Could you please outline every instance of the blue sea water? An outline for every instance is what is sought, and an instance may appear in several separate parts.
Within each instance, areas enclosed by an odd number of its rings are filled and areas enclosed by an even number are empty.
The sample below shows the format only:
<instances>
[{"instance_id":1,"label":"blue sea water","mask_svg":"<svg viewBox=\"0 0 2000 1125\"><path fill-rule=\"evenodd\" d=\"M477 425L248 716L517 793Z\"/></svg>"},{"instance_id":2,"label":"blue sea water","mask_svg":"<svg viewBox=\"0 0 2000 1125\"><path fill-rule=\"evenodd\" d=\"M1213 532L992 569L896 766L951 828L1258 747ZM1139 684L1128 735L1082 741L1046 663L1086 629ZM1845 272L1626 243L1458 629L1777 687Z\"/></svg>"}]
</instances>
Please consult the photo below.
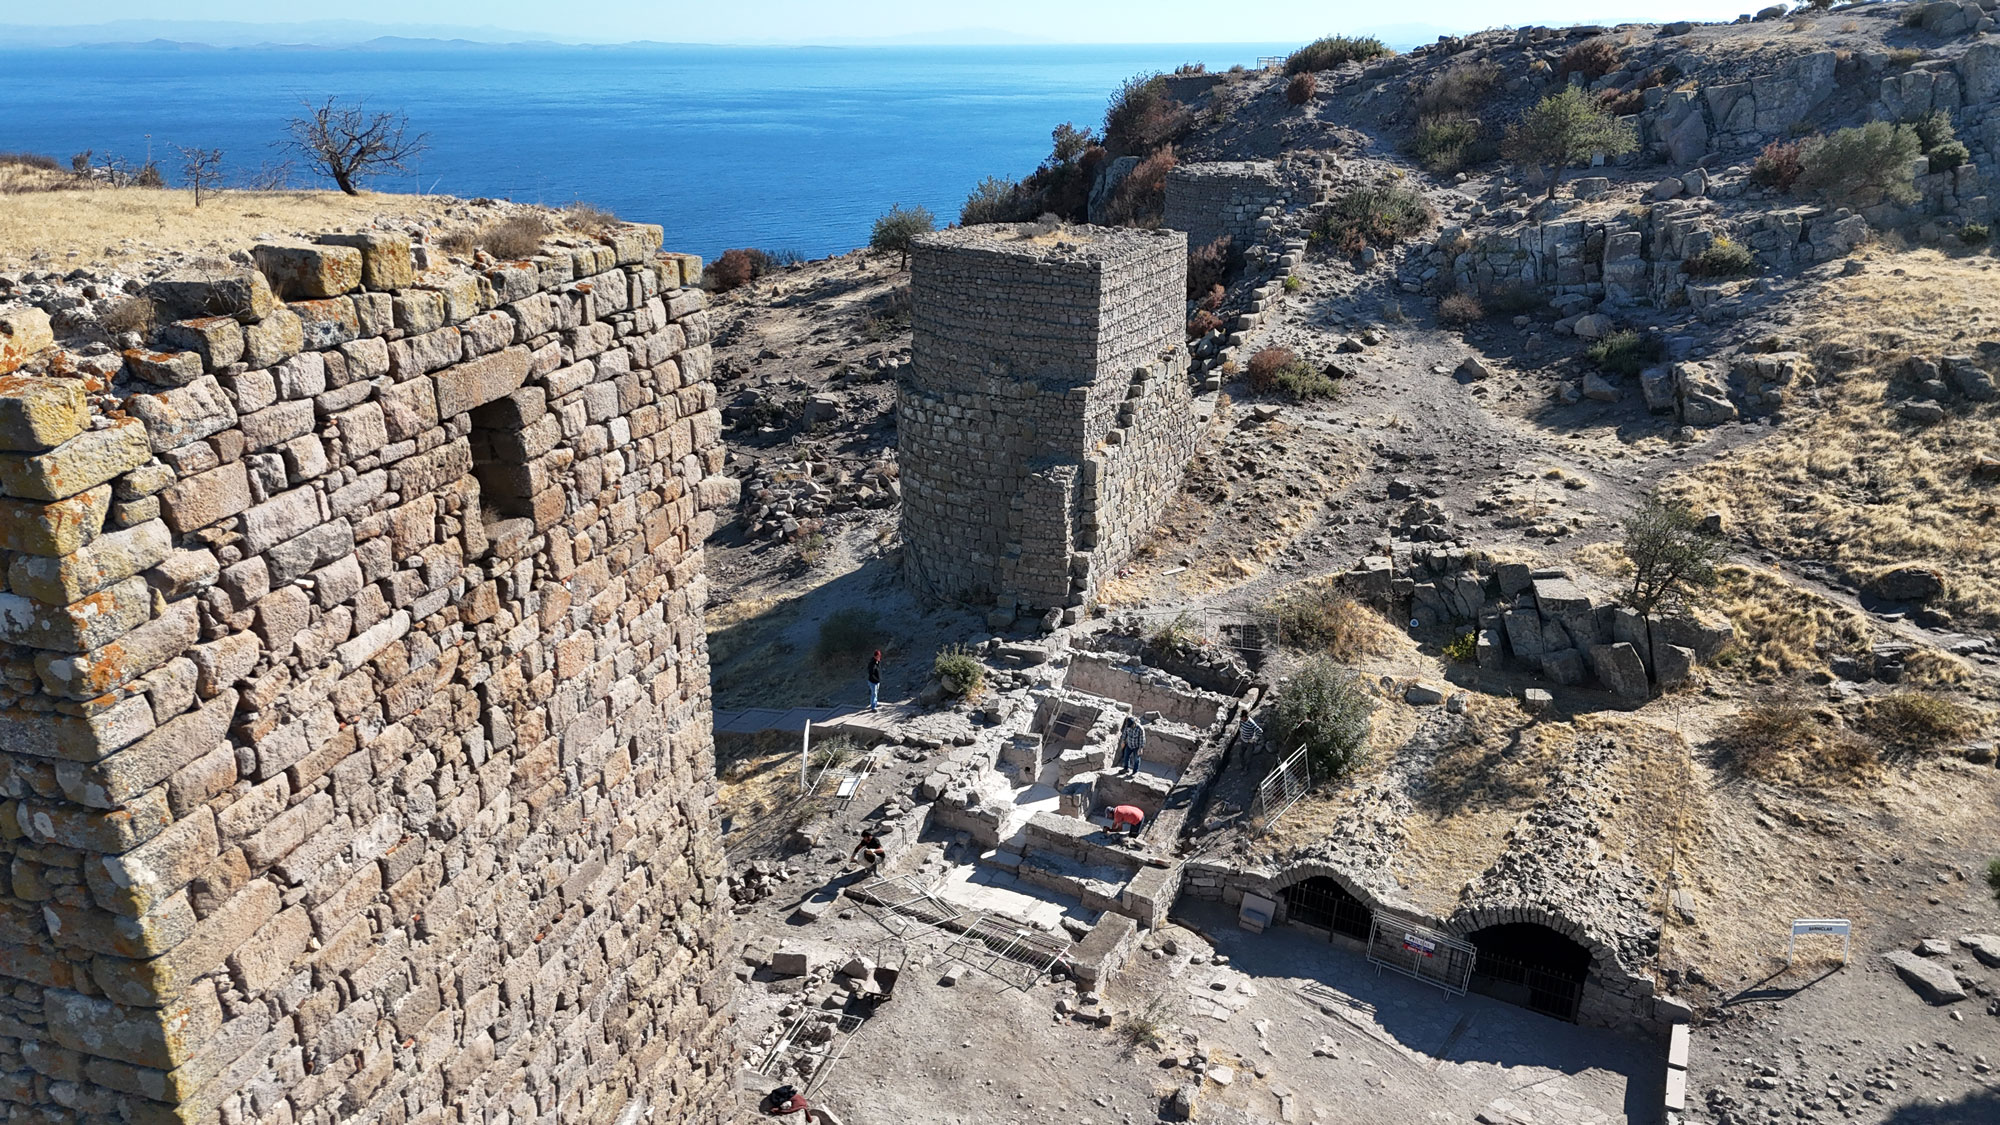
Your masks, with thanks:
<instances>
[{"instance_id":1,"label":"blue sea water","mask_svg":"<svg viewBox=\"0 0 2000 1125\"><path fill-rule=\"evenodd\" d=\"M893 204L922 204L947 222L982 176L1026 174L1048 153L1050 128L1062 121L1099 124L1110 92L1128 76L1198 60L1217 70L1282 50L1275 45L1177 45L938 48L452 47L335 50L95 48L10 51L0 94L0 151L44 152L62 159L83 148L136 163L150 150L174 180L173 144L224 149L224 163L239 173L285 158L274 146L304 102L332 96L405 112L430 143L414 172L375 180L375 188L561 204L582 199L666 228L668 247L714 256L726 247L749 246L820 256L864 245L874 218Z\"/></svg>"}]
</instances>

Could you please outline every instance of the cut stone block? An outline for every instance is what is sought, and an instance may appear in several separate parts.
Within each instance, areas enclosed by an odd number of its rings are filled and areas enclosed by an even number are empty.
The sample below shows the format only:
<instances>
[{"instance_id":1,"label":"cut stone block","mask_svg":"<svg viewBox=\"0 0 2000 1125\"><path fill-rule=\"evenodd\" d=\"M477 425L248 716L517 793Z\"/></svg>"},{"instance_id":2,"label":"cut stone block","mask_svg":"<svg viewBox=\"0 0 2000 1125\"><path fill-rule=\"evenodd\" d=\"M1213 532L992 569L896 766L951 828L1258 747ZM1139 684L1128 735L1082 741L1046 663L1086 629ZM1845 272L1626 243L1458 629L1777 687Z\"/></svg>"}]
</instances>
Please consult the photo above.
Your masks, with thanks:
<instances>
[{"instance_id":1,"label":"cut stone block","mask_svg":"<svg viewBox=\"0 0 2000 1125\"><path fill-rule=\"evenodd\" d=\"M325 245L309 246L259 245L252 250L252 257L277 297L282 300L330 298L353 291L362 285L363 262L361 250L350 247Z\"/></svg>"},{"instance_id":2,"label":"cut stone block","mask_svg":"<svg viewBox=\"0 0 2000 1125\"><path fill-rule=\"evenodd\" d=\"M354 248L361 256L361 284L367 289L379 291L399 290L410 287L415 281L410 238L401 232L381 231L364 231L355 233L322 235L316 240L323 245Z\"/></svg>"},{"instance_id":3,"label":"cut stone block","mask_svg":"<svg viewBox=\"0 0 2000 1125\"><path fill-rule=\"evenodd\" d=\"M115 418L109 426L81 433L48 452L29 455L0 454L0 493L19 498L51 501L64 499L104 483L151 460L152 451L145 425L135 417Z\"/></svg>"},{"instance_id":4,"label":"cut stone block","mask_svg":"<svg viewBox=\"0 0 2000 1125\"><path fill-rule=\"evenodd\" d=\"M112 498L112 486L105 484L65 499L48 503L0 498L0 550L12 550L45 557L59 557L73 554L101 535Z\"/></svg>"},{"instance_id":5,"label":"cut stone block","mask_svg":"<svg viewBox=\"0 0 2000 1125\"><path fill-rule=\"evenodd\" d=\"M55 342L48 313L36 308L17 308L0 311L0 377L15 372L31 357L48 348L53 347Z\"/></svg>"},{"instance_id":6,"label":"cut stone block","mask_svg":"<svg viewBox=\"0 0 2000 1125\"><path fill-rule=\"evenodd\" d=\"M74 380L0 375L0 451L39 452L52 449L82 432L88 424L89 409L82 382Z\"/></svg>"}]
</instances>

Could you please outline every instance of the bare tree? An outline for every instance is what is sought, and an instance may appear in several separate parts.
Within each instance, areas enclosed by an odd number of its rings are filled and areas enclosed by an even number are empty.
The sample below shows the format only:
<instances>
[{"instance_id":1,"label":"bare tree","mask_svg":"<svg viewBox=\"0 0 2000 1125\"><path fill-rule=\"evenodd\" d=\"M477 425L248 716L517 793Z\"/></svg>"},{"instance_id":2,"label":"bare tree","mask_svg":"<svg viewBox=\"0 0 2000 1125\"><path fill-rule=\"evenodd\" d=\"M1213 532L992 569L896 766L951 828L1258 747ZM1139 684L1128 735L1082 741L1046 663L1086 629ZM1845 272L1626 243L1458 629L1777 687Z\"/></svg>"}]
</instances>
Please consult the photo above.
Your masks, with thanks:
<instances>
[{"instance_id":1,"label":"bare tree","mask_svg":"<svg viewBox=\"0 0 2000 1125\"><path fill-rule=\"evenodd\" d=\"M361 102L343 106L330 97L318 107L306 102L308 115L291 119L289 126L292 139L284 146L300 153L312 169L332 179L344 194L359 195L358 181L362 176L390 170L405 170L408 162L425 150L427 134L409 135L407 115L399 113L369 113Z\"/></svg>"},{"instance_id":2,"label":"bare tree","mask_svg":"<svg viewBox=\"0 0 2000 1125\"><path fill-rule=\"evenodd\" d=\"M212 193L220 189L223 178L221 168L223 149L206 149L184 146L175 146L184 161L182 172L185 183L194 192L194 205L199 208L205 191Z\"/></svg>"}]
</instances>

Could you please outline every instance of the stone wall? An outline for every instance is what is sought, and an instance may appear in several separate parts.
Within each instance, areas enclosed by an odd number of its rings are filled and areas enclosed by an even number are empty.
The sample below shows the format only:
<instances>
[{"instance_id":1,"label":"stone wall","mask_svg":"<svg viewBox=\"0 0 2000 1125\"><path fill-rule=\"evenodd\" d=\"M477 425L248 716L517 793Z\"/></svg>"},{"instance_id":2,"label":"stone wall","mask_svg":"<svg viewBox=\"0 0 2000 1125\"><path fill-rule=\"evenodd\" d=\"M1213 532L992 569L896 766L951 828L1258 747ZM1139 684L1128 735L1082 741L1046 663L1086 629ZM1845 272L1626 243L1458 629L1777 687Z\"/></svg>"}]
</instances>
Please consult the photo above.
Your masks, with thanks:
<instances>
[{"instance_id":1,"label":"stone wall","mask_svg":"<svg viewBox=\"0 0 2000 1125\"><path fill-rule=\"evenodd\" d=\"M1046 231L1028 224L969 228L924 236L912 255L913 353L899 386L898 435L906 579L932 597L998 602L1003 612L1081 607L1091 599L1102 577L1128 558L1171 498L1194 445L1192 402L1182 338L1187 243L1179 232L1077 227Z\"/></svg>"},{"instance_id":2,"label":"stone wall","mask_svg":"<svg viewBox=\"0 0 2000 1125\"><path fill-rule=\"evenodd\" d=\"M0 318L0 984L0 1095L10 1122L612 1121L637 1108L664 1122L734 1121L735 1054L725 1034L729 978L719 962L723 865L715 826L702 545L716 509L736 499L724 477L698 260L658 254L659 229L624 226L597 238L554 237L531 260L462 267L386 231L256 251L257 270L226 267L159 280L147 290L165 321L148 351L56 348L45 313L19 307Z\"/></svg>"},{"instance_id":3,"label":"stone wall","mask_svg":"<svg viewBox=\"0 0 2000 1125\"><path fill-rule=\"evenodd\" d=\"M1232 161L1179 164L1169 172L1166 182L1163 226L1187 233L1189 246L1196 249L1227 235L1239 252L1256 242L1284 208L1290 192L1277 162Z\"/></svg>"}]
</instances>

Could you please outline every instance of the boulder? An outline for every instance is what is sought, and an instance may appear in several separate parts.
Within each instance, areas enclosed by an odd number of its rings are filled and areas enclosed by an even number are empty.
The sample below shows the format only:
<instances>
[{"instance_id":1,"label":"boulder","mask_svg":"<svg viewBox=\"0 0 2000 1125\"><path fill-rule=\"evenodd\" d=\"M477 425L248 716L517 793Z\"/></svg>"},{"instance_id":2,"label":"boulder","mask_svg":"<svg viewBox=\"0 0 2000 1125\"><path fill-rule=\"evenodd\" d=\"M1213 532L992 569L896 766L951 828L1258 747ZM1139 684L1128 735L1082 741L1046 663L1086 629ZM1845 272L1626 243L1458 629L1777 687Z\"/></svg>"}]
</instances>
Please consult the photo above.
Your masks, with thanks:
<instances>
[{"instance_id":1,"label":"boulder","mask_svg":"<svg viewBox=\"0 0 2000 1125\"><path fill-rule=\"evenodd\" d=\"M1644 700L1650 692L1645 666L1633 644L1622 643L1595 645L1589 651L1592 669L1598 681L1622 699Z\"/></svg>"},{"instance_id":2,"label":"boulder","mask_svg":"<svg viewBox=\"0 0 2000 1125\"><path fill-rule=\"evenodd\" d=\"M1903 419L1924 426L1934 425L1944 420L1945 413L1944 407L1934 402L1907 401L1899 405L1898 413Z\"/></svg>"},{"instance_id":3,"label":"boulder","mask_svg":"<svg viewBox=\"0 0 2000 1125\"><path fill-rule=\"evenodd\" d=\"M1890 601L1926 603L1942 596L1946 592L1942 574L1938 569L1918 564L1906 564L1884 572L1871 579L1867 587L1870 593Z\"/></svg>"},{"instance_id":4,"label":"boulder","mask_svg":"<svg viewBox=\"0 0 2000 1125\"><path fill-rule=\"evenodd\" d=\"M1944 372L1948 377L1950 383L1959 393L1972 400L1982 402L1991 401L2000 396L1991 377L1980 367L1975 359L1969 356L1949 356L1941 361Z\"/></svg>"},{"instance_id":5,"label":"boulder","mask_svg":"<svg viewBox=\"0 0 2000 1125\"><path fill-rule=\"evenodd\" d=\"M1728 399L1726 390L1709 369L1702 364L1686 362L1673 365L1675 398L1680 420L1689 426L1711 426L1734 420L1738 417L1738 410Z\"/></svg>"},{"instance_id":6,"label":"boulder","mask_svg":"<svg viewBox=\"0 0 2000 1125\"><path fill-rule=\"evenodd\" d=\"M1558 684L1565 686L1575 686L1584 682L1584 656L1575 649L1571 648L1544 654L1542 658L1543 674Z\"/></svg>"},{"instance_id":7,"label":"boulder","mask_svg":"<svg viewBox=\"0 0 2000 1125\"><path fill-rule=\"evenodd\" d=\"M1711 662L1722 647L1735 637L1734 626L1727 618L1717 614L1688 610L1676 614L1653 618L1648 628L1655 655L1655 661L1659 662L1661 646L1679 646L1691 650L1699 662Z\"/></svg>"},{"instance_id":8,"label":"boulder","mask_svg":"<svg viewBox=\"0 0 2000 1125\"><path fill-rule=\"evenodd\" d=\"M1608 336L1615 331L1615 325L1609 316L1599 313L1591 313L1578 318L1572 327L1576 336L1583 339L1593 340Z\"/></svg>"},{"instance_id":9,"label":"boulder","mask_svg":"<svg viewBox=\"0 0 2000 1125\"><path fill-rule=\"evenodd\" d=\"M1527 688L1522 691L1522 702L1524 709L1533 714L1537 714L1547 711L1553 704L1553 695L1544 689L1534 688Z\"/></svg>"},{"instance_id":10,"label":"boulder","mask_svg":"<svg viewBox=\"0 0 2000 1125\"><path fill-rule=\"evenodd\" d=\"M1674 199L1683 193L1684 188L1681 179L1670 177L1658 181L1648 193L1650 198L1656 201L1662 201Z\"/></svg>"},{"instance_id":11,"label":"boulder","mask_svg":"<svg viewBox=\"0 0 2000 1125\"><path fill-rule=\"evenodd\" d=\"M1444 696L1442 692L1436 688L1419 683L1410 685L1404 693L1405 702L1414 705L1434 705L1443 701Z\"/></svg>"},{"instance_id":12,"label":"boulder","mask_svg":"<svg viewBox=\"0 0 2000 1125\"><path fill-rule=\"evenodd\" d=\"M1990 967L2000 968L2000 935L1990 934L1965 935L1957 939L1960 945L1970 951L1981 964Z\"/></svg>"},{"instance_id":13,"label":"boulder","mask_svg":"<svg viewBox=\"0 0 2000 1125\"><path fill-rule=\"evenodd\" d=\"M1622 393L1619 388L1596 372L1589 372L1583 378L1581 387L1583 396L1594 401L1613 403L1622 400Z\"/></svg>"},{"instance_id":14,"label":"boulder","mask_svg":"<svg viewBox=\"0 0 2000 1125\"><path fill-rule=\"evenodd\" d=\"M1643 370L1640 375L1640 384L1647 409L1654 413L1665 413L1675 410L1678 402L1675 391L1676 384L1673 371L1666 367L1656 367Z\"/></svg>"},{"instance_id":15,"label":"boulder","mask_svg":"<svg viewBox=\"0 0 2000 1125\"><path fill-rule=\"evenodd\" d=\"M773 974L782 977L805 976L811 969L809 956L802 950L781 948L772 954L765 967Z\"/></svg>"},{"instance_id":16,"label":"boulder","mask_svg":"<svg viewBox=\"0 0 2000 1125\"><path fill-rule=\"evenodd\" d=\"M1675 689L1684 685L1691 679L1696 662L1695 653L1689 648L1671 644L1653 646L1655 681L1663 691Z\"/></svg>"},{"instance_id":17,"label":"boulder","mask_svg":"<svg viewBox=\"0 0 2000 1125\"><path fill-rule=\"evenodd\" d=\"M1491 377L1493 372L1481 358L1475 355L1468 355L1456 368L1456 375L1461 378L1471 380L1484 380Z\"/></svg>"},{"instance_id":18,"label":"boulder","mask_svg":"<svg viewBox=\"0 0 2000 1125\"><path fill-rule=\"evenodd\" d=\"M1946 1005L1965 999L1968 994L1948 967L1904 950L1896 950L1883 955L1885 960L1899 973L1910 987L1933 1005Z\"/></svg>"}]
</instances>

